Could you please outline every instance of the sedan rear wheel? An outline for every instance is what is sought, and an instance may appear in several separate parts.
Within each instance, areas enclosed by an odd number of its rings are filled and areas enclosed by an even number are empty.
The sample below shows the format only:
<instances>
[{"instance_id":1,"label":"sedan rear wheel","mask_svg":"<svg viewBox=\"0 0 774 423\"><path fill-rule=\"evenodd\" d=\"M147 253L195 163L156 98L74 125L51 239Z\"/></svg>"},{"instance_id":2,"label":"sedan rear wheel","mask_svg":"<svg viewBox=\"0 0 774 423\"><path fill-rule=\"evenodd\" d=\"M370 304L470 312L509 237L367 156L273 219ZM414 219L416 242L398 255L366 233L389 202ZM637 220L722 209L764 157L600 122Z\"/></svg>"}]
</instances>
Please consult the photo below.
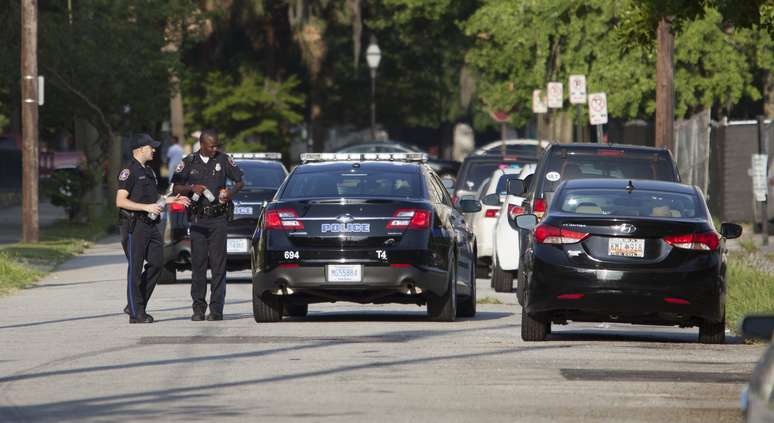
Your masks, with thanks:
<instances>
[{"instance_id":1,"label":"sedan rear wheel","mask_svg":"<svg viewBox=\"0 0 774 423\"><path fill-rule=\"evenodd\" d=\"M292 317L303 317L307 316L308 312L308 304L285 304L284 307L286 315Z\"/></svg>"},{"instance_id":2,"label":"sedan rear wheel","mask_svg":"<svg viewBox=\"0 0 774 423\"><path fill-rule=\"evenodd\" d=\"M523 341L533 342L536 341L544 341L550 331L550 327L551 323L549 319L542 319L529 315L522 307L521 337Z\"/></svg>"},{"instance_id":3,"label":"sedan rear wheel","mask_svg":"<svg viewBox=\"0 0 774 423\"><path fill-rule=\"evenodd\" d=\"M496 260L492 271L492 285L496 293L497 292L512 292L513 288L513 274L510 272L502 270Z\"/></svg>"},{"instance_id":4,"label":"sedan rear wheel","mask_svg":"<svg viewBox=\"0 0 774 423\"><path fill-rule=\"evenodd\" d=\"M254 318L257 323L267 323L280 321L282 317L282 305L279 297L271 294L269 292L257 293L254 284L253 289L253 310Z\"/></svg>"},{"instance_id":5,"label":"sedan rear wheel","mask_svg":"<svg viewBox=\"0 0 774 423\"><path fill-rule=\"evenodd\" d=\"M457 297L456 292L456 267L457 265L455 257L449 258L448 285L446 292L442 295L438 296L431 294L427 303L427 308L430 319L435 321L452 322L455 320L456 316Z\"/></svg>"},{"instance_id":6,"label":"sedan rear wheel","mask_svg":"<svg viewBox=\"0 0 774 423\"><path fill-rule=\"evenodd\" d=\"M471 292L470 296L466 297L459 305L457 311L457 317L463 317L470 318L475 317L476 311L476 303L477 299L476 294L476 284L475 271L471 262L470 270Z\"/></svg>"},{"instance_id":7,"label":"sedan rear wheel","mask_svg":"<svg viewBox=\"0 0 774 423\"><path fill-rule=\"evenodd\" d=\"M706 344L725 344L725 312L723 312L723 318L718 322L705 321L700 324L699 329L699 338L698 336L699 343Z\"/></svg>"}]
</instances>

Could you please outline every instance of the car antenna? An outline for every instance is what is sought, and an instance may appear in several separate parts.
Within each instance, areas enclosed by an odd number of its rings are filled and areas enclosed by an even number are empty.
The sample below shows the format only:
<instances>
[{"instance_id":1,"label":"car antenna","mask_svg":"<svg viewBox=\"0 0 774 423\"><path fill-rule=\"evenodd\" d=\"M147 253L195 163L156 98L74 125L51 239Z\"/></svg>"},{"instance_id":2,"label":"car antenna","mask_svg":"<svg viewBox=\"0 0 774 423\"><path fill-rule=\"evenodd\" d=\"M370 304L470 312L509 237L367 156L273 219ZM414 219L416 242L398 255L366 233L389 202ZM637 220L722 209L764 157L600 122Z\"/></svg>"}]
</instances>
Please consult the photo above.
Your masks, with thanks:
<instances>
[{"instance_id":1,"label":"car antenna","mask_svg":"<svg viewBox=\"0 0 774 423\"><path fill-rule=\"evenodd\" d=\"M633 185L631 180L629 180L627 185L625 188L628 193L631 194L631 192L635 189L634 185Z\"/></svg>"}]
</instances>

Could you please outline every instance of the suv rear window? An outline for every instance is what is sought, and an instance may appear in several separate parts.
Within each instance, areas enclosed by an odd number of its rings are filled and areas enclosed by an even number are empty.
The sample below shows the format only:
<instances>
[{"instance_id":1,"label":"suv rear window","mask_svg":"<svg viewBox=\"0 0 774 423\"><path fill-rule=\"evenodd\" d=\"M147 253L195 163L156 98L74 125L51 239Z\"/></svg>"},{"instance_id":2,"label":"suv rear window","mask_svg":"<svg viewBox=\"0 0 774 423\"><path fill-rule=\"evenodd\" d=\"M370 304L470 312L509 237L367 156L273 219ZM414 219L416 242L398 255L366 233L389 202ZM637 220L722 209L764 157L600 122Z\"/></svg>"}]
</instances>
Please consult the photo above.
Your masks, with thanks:
<instances>
[{"instance_id":1,"label":"suv rear window","mask_svg":"<svg viewBox=\"0 0 774 423\"><path fill-rule=\"evenodd\" d=\"M613 216L633 216L686 218L705 217L703 208L699 206L700 202L696 196L682 193L636 190L630 193L624 190L616 189L577 189L564 191L560 199L552 204L565 213Z\"/></svg>"},{"instance_id":2,"label":"suv rear window","mask_svg":"<svg viewBox=\"0 0 774 423\"><path fill-rule=\"evenodd\" d=\"M472 161L461 173L455 189L459 189L472 191L476 191L486 179L490 177L496 169L511 168L521 169L526 163L514 162L488 161Z\"/></svg>"},{"instance_id":3,"label":"suv rear window","mask_svg":"<svg viewBox=\"0 0 774 423\"><path fill-rule=\"evenodd\" d=\"M542 191L555 191L556 186L566 180L590 178L641 179L677 182L673 164L668 154L664 152L634 151L604 147L599 149L589 149L570 151L553 151L548 160L540 182L543 186Z\"/></svg>"},{"instance_id":4,"label":"suv rear window","mask_svg":"<svg viewBox=\"0 0 774 423\"><path fill-rule=\"evenodd\" d=\"M372 197L422 198L422 191L419 173L377 171L373 172L357 171L340 172L320 171L292 174L282 195L283 199L307 198Z\"/></svg>"}]
</instances>

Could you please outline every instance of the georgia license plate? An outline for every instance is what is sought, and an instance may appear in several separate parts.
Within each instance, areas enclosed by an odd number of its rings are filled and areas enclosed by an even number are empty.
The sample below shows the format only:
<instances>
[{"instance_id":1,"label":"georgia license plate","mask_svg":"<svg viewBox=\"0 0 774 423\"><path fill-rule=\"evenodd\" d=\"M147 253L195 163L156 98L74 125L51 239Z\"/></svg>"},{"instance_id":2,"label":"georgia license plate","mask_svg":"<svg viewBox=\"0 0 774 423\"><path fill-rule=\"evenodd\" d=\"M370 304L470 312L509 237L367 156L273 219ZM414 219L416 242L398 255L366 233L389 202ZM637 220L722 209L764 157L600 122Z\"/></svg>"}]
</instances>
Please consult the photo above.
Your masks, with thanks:
<instances>
[{"instance_id":1,"label":"georgia license plate","mask_svg":"<svg viewBox=\"0 0 774 423\"><path fill-rule=\"evenodd\" d=\"M244 253L248 252L248 239L227 239L227 253Z\"/></svg>"},{"instance_id":2,"label":"georgia license plate","mask_svg":"<svg viewBox=\"0 0 774 423\"><path fill-rule=\"evenodd\" d=\"M612 256L635 257L644 257L644 239L616 238L610 238L608 246L608 254Z\"/></svg>"},{"instance_id":3,"label":"georgia license plate","mask_svg":"<svg viewBox=\"0 0 774 423\"><path fill-rule=\"evenodd\" d=\"M253 209L252 207L242 206L236 206L234 209L234 214L237 215L252 215L253 213Z\"/></svg>"},{"instance_id":4,"label":"georgia license plate","mask_svg":"<svg viewBox=\"0 0 774 423\"><path fill-rule=\"evenodd\" d=\"M362 281L362 265L329 265L326 267L327 275L327 282L358 282Z\"/></svg>"}]
</instances>

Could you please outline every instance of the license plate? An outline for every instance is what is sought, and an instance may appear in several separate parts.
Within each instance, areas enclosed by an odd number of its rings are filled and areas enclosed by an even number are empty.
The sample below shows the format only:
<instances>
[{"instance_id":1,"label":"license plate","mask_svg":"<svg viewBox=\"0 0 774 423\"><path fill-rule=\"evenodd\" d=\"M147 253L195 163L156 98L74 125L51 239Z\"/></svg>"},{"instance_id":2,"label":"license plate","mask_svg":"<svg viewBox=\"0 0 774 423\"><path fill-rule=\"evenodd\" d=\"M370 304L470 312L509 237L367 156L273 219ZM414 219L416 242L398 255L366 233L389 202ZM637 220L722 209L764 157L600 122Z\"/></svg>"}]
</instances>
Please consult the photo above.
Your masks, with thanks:
<instances>
[{"instance_id":1,"label":"license plate","mask_svg":"<svg viewBox=\"0 0 774 423\"><path fill-rule=\"evenodd\" d=\"M248 239L227 239L227 253L244 253L248 252Z\"/></svg>"},{"instance_id":2,"label":"license plate","mask_svg":"<svg viewBox=\"0 0 774 423\"><path fill-rule=\"evenodd\" d=\"M328 282L362 282L362 265L328 265L326 269Z\"/></svg>"},{"instance_id":3,"label":"license plate","mask_svg":"<svg viewBox=\"0 0 774 423\"><path fill-rule=\"evenodd\" d=\"M609 238L608 253L611 256L636 257L644 258L644 239L618 238Z\"/></svg>"},{"instance_id":4,"label":"license plate","mask_svg":"<svg viewBox=\"0 0 774 423\"><path fill-rule=\"evenodd\" d=\"M252 215L253 213L253 207L239 206L238 206L234 208L234 214L237 215Z\"/></svg>"}]
</instances>

